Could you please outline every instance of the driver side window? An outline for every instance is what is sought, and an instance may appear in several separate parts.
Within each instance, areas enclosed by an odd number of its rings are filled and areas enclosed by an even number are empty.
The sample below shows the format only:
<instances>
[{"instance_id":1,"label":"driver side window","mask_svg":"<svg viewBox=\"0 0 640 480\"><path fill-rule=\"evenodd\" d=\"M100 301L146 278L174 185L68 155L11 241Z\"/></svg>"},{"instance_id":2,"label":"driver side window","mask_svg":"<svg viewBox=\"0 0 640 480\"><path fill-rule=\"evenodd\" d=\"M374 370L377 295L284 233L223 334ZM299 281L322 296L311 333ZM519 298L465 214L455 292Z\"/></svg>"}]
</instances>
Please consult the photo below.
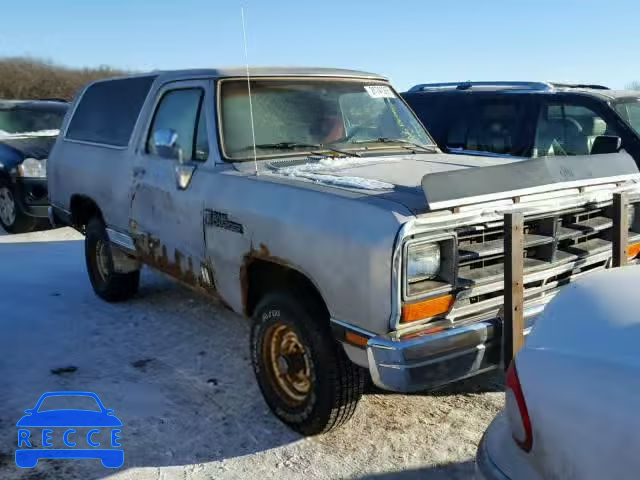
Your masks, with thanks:
<instances>
[{"instance_id":1,"label":"driver side window","mask_svg":"<svg viewBox=\"0 0 640 480\"><path fill-rule=\"evenodd\" d=\"M594 111L584 106L559 103L543 105L537 125L535 143L533 153L533 157L558 156L573 156L605 153L602 148L606 141L620 136L617 130Z\"/></svg>"},{"instance_id":2,"label":"driver side window","mask_svg":"<svg viewBox=\"0 0 640 480\"><path fill-rule=\"evenodd\" d=\"M174 149L175 154L170 157L177 159L181 157L184 161L206 161L209 150L203 103L204 91L199 88L189 88L169 91L163 95L157 107L147 139L147 153L158 155L153 135L158 131L173 132L177 135Z\"/></svg>"}]
</instances>

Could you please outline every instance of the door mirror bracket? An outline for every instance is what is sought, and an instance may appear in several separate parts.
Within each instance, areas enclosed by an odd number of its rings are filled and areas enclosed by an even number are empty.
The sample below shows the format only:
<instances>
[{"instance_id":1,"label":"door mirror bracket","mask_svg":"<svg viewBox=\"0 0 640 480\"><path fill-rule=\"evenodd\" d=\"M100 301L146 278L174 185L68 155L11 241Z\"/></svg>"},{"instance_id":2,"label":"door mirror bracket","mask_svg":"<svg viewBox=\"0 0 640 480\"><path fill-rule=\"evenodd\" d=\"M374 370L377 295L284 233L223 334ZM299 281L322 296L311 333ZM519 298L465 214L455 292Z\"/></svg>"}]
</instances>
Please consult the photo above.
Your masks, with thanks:
<instances>
[{"instance_id":1,"label":"door mirror bracket","mask_svg":"<svg viewBox=\"0 0 640 480\"><path fill-rule=\"evenodd\" d=\"M182 151L179 147L178 141L179 137L177 132L172 129L160 129L153 132L153 146L156 154L162 157L172 159L176 159L182 164Z\"/></svg>"}]
</instances>

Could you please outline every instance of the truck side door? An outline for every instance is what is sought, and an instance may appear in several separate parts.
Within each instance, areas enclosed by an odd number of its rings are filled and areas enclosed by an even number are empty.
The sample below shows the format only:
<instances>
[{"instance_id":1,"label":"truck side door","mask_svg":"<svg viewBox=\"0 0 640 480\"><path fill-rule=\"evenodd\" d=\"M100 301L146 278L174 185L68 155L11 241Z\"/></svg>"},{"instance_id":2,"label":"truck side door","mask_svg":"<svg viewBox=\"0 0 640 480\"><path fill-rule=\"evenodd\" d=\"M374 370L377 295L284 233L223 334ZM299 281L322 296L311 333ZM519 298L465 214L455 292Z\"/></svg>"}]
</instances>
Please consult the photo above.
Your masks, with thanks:
<instances>
[{"instance_id":1,"label":"truck side door","mask_svg":"<svg viewBox=\"0 0 640 480\"><path fill-rule=\"evenodd\" d=\"M202 165L209 158L209 149L206 105L213 105L209 80L172 82L159 89L156 103L135 160L130 211L130 225L138 253L144 261L162 271L191 284L198 284L204 255L203 228L202 224L203 204L201 188L193 188L194 183L203 183Z\"/></svg>"}]
</instances>

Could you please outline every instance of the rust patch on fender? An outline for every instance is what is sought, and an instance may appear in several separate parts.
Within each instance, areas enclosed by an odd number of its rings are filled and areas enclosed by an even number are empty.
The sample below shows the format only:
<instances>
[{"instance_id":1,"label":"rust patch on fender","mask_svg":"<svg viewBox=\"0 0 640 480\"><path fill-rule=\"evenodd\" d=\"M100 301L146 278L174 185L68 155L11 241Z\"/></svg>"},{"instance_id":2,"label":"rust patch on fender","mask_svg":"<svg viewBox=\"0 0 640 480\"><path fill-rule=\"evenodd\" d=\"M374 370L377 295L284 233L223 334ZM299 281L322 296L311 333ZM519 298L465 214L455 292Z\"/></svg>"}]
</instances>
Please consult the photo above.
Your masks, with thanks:
<instances>
[{"instance_id":1,"label":"rust patch on fender","mask_svg":"<svg viewBox=\"0 0 640 480\"><path fill-rule=\"evenodd\" d=\"M166 246L161 243L159 239L150 235L139 235L134 237L134 243L138 260L147 265L175 279L184 285L216 301L228 310L233 310L229 304L221 297L215 286L215 271L209 259L199 265L200 271L194 270L194 261L192 257L186 257L179 249L174 249L172 261L169 257ZM205 268L209 283L206 281L202 272Z\"/></svg>"},{"instance_id":2,"label":"rust patch on fender","mask_svg":"<svg viewBox=\"0 0 640 480\"><path fill-rule=\"evenodd\" d=\"M185 257L183 253L178 249L174 249L173 258L169 257L166 246L161 244L159 239L149 236L139 236L134 241L138 258L142 262L174 278L191 287L196 288L216 297L219 298L213 285L206 284L199 273L194 270L194 263L192 257ZM206 265L210 275L213 275L213 270L210 265Z\"/></svg>"}]
</instances>

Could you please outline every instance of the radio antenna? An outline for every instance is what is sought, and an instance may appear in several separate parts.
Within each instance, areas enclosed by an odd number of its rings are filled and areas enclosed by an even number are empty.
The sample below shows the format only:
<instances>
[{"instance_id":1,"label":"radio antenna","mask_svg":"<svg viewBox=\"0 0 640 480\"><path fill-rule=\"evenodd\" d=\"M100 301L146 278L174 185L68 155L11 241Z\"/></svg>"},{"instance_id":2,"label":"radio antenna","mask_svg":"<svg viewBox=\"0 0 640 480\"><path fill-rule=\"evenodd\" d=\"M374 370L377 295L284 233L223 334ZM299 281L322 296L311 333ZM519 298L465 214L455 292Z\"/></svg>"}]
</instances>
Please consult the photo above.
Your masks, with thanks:
<instances>
[{"instance_id":1,"label":"radio antenna","mask_svg":"<svg viewBox=\"0 0 640 480\"><path fill-rule=\"evenodd\" d=\"M248 52L248 45L246 31L244 8L241 6L241 13L243 33L244 47L246 69L246 73L248 93L250 117L253 151L255 174L257 176L259 175L258 171L256 146L255 129L253 111L251 90L250 75Z\"/></svg>"}]
</instances>

